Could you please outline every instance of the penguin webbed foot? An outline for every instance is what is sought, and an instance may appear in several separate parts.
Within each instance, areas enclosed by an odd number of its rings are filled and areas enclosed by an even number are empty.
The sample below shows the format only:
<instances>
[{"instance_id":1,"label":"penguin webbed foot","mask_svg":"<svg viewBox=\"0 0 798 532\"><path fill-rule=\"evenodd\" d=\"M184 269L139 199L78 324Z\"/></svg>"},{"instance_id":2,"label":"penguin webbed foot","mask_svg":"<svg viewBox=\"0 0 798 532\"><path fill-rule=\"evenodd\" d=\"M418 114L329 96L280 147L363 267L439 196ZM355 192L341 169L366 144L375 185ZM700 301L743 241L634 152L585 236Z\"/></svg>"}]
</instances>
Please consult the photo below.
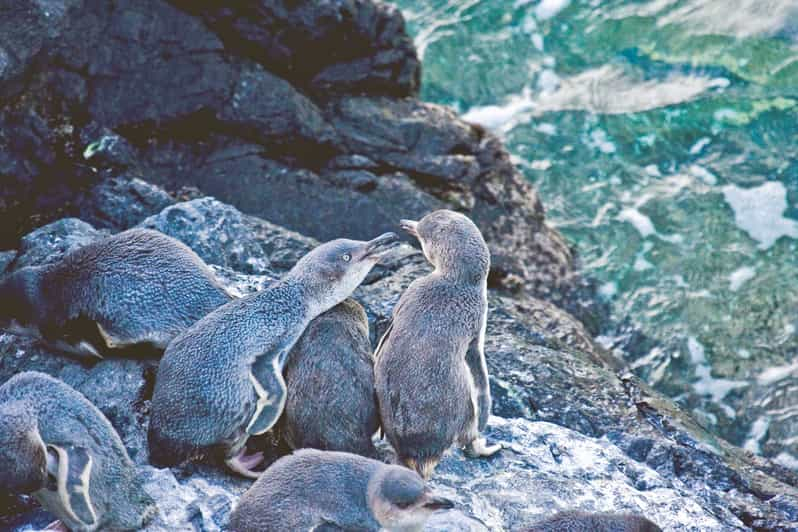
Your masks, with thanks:
<instances>
[{"instance_id":1,"label":"penguin webbed foot","mask_svg":"<svg viewBox=\"0 0 798 532\"><path fill-rule=\"evenodd\" d=\"M464 454L470 458L491 457L504 448L501 444L496 444L488 445L486 438L481 437L473 440L467 445L463 449Z\"/></svg>"},{"instance_id":2,"label":"penguin webbed foot","mask_svg":"<svg viewBox=\"0 0 798 532\"><path fill-rule=\"evenodd\" d=\"M247 478L257 479L263 471L255 471L254 468L261 464L264 459L264 454L261 452L256 452L250 455L246 455L246 447L244 447L238 454L232 457L225 459L225 463L229 469L238 474Z\"/></svg>"}]
</instances>

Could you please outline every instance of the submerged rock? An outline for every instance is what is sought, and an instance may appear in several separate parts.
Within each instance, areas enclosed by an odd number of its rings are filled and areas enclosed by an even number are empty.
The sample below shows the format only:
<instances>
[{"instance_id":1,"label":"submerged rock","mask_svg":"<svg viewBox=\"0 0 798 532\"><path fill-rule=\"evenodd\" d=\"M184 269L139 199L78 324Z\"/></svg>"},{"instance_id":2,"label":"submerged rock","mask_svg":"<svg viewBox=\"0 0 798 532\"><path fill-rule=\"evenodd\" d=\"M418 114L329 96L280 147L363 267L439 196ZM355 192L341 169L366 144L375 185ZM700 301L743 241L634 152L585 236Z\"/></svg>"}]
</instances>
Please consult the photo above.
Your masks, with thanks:
<instances>
[{"instance_id":1,"label":"submerged rock","mask_svg":"<svg viewBox=\"0 0 798 532\"><path fill-rule=\"evenodd\" d=\"M486 351L495 403L487 437L506 447L496 458L472 460L453 450L442 462L431 480L438 490L459 502L456 510L435 514L426 530L516 530L565 509L642 513L667 530L734 530L752 528L792 530L798 520L798 479L777 466L712 438L669 400L648 389L636 377L616 372L605 356L583 343L579 323L552 306L530 300L520 307L517 301L491 290ZM158 470L147 465L146 429L157 360L144 359L79 360L48 351L34 341L4 333L0 337L0 383L21 371L35 369L59 377L91 399L115 426L147 481L147 490L156 500L161 513L148 530L223 530L234 503L251 482L208 464ZM208 260L216 260L215 271L232 292L245 295L271 282L317 242L238 211L209 197L171 205L151 219L156 227L185 241ZM402 245L389 263L354 294L368 312L374 341L405 286L430 269L419 252ZM76 220L64 220L42 229L40 235L56 234L59 238L29 237L23 255L29 263L54 259L70 247L63 242L88 241L106 234ZM8 504L0 526L47 523L46 518L28 499L17 498ZM253 442L270 452L270 460L276 459L275 448L261 441ZM259 260L263 268L260 274L248 273Z\"/></svg>"}]
</instances>

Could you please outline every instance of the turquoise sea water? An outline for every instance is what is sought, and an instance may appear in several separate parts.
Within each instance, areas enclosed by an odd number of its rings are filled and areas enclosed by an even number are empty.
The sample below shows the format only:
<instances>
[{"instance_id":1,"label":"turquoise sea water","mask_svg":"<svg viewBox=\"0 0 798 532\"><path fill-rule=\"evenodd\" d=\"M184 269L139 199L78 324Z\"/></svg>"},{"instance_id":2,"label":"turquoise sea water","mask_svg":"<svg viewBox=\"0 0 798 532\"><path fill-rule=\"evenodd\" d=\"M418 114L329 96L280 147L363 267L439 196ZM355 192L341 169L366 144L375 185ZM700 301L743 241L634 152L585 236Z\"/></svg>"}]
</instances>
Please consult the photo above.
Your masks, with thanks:
<instances>
[{"instance_id":1,"label":"turquoise sea water","mask_svg":"<svg viewBox=\"0 0 798 532\"><path fill-rule=\"evenodd\" d=\"M605 332L599 341L616 350L641 377L691 410L704 425L733 442L798 468L798 130L798 3L794 0L672 0L631 1L505 0L398 0L423 59L423 99L453 106L469 120L484 125L504 138L519 167L539 191L551 222L569 238L581 257L584 270L597 279L619 325Z\"/></svg>"}]
</instances>

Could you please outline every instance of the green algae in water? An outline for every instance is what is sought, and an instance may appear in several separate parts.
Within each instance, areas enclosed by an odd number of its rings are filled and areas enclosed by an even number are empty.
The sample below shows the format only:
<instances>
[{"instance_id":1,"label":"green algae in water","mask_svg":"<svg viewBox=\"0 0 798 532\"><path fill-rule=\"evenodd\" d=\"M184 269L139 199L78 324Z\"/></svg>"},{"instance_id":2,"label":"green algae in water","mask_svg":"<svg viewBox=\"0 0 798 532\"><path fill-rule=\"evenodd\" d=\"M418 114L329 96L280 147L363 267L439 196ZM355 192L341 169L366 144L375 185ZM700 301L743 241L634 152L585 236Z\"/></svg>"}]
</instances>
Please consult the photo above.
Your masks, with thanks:
<instances>
[{"instance_id":1,"label":"green algae in water","mask_svg":"<svg viewBox=\"0 0 798 532\"><path fill-rule=\"evenodd\" d=\"M774 414L762 409L773 378L798 380L798 95L798 4L789 0L771 2L706 0L596 1L541 0L398 1L424 60L422 98L451 106L502 136L521 170L537 186L552 222L568 237L578 251L585 271L601 282L601 295L611 302L616 329L605 331L601 341L618 351L641 377L691 410L701 422L725 438L793 466L797 465L798 405ZM632 328L643 332L650 340L630 343L624 333ZM768 433L782 439L768 442Z\"/></svg>"}]
</instances>

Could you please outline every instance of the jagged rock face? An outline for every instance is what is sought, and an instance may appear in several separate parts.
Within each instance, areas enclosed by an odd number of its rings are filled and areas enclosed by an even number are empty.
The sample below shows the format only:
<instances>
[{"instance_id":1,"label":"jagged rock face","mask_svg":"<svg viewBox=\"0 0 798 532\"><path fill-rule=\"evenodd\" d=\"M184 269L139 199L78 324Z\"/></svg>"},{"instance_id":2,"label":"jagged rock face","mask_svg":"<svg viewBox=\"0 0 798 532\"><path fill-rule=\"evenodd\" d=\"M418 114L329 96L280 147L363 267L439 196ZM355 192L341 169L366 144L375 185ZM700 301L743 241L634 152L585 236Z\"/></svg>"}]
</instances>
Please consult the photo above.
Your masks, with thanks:
<instances>
[{"instance_id":1,"label":"jagged rock face","mask_svg":"<svg viewBox=\"0 0 798 532\"><path fill-rule=\"evenodd\" d=\"M367 0L338 0L323 2L309 0L236 2L223 7L209 1L174 0L174 4L201 17L210 29L220 37L228 50L236 54L252 58L305 91L312 92L361 92L402 96L417 94L420 78L420 65L411 40L405 32L403 16L393 7L384 3Z\"/></svg>"},{"instance_id":2,"label":"jagged rock face","mask_svg":"<svg viewBox=\"0 0 798 532\"><path fill-rule=\"evenodd\" d=\"M431 481L438 490L459 503L455 510L434 515L426 530L518 530L563 509L633 512L648 516L667 530L744 530L751 526L775 530L794 530L798 516L798 480L793 474L712 438L671 402L651 391L632 375L617 375L601 354L584 344L582 326L568 315L532 298L523 304L491 290L486 350L495 405L487 437L506 446L498 457L472 461L456 451L445 457ZM114 425L144 476L161 513L148 530L223 530L235 501L251 483L207 464L162 471L147 465L146 431L157 360L109 359L98 362L73 359L54 353L27 339L3 333L0 337L0 384L21 370L40 370L65 380L92 400ZM317 241L247 215L208 197L169 206L143 222L192 245L233 293L241 295L260 289L283 273ZM421 254L404 245L390 263L372 276L354 295L367 309L374 343L406 285L430 270ZM10 268L57 259L66 251L108 234L76 219L64 219L28 235L17 257L1 256ZM0 527L43 526L51 518L26 497L0 501ZM141 213L156 194L154 188L136 200L120 182L104 193L120 192L112 204L130 203L129 213ZM105 218L108 227L119 227L130 217L121 207ZM276 457L272 446L265 446L272 460Z\"/></svg>"},{"instance_id":3,"label":"jagged rock face","mask_svg":"<svg viewBox=\"0 0 798 532\"><path fill-rule=\"evenodd\" d=\"M139 177L174 190L188 184L269 221L323 241L343 235L359 238L394 228L399 218L418 217L443 206L466 212L481 225L494 255L491 285L529 292L584 316L576 290L583 285L573 272L573 257L561 237L545 225L542 205L531 187L514 168L498 140L480 128L460 121L451 110L417 101L420 65L400 12L391 6L370 0L265 0L227 3L174 0L91 0L51 1L21 0L0 8L0 196L0 247L13 247L17 238L31 229L64 216L83 215L86 206L101 199L87 191L107 177ZM138 212L126 224L139 223ZM90 220L105 227L105 218Z\"/></svg>"}]
</instances>

